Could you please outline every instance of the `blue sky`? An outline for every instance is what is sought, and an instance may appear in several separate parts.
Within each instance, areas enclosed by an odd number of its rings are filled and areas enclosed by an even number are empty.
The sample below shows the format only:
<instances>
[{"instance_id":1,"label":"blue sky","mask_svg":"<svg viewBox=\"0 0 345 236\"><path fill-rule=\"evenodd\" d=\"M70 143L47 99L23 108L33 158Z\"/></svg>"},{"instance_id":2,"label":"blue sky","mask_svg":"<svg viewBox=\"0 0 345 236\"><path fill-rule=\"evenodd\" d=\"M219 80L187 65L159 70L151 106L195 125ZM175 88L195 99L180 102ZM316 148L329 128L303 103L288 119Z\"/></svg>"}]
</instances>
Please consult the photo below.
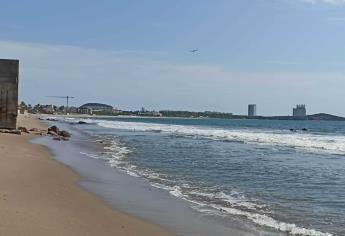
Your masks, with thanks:
<instances>
[{"instance_id":1,"label":"blue sky","mask_svg":"<svg viewBox=\"0 0 345 236\"><path fill-rule=\"evenodd\" d=\"M248 103L257 103L260 115L289 115L296 103L305 103L309 113L326 112L345 116L345 92L345 0L177 0L69 1L5 1L1 3L0 16L0 55L4 58L17 58L21 60L20 98L31 103L64 103L45 96L50 95L75 95L74 105L95 101L108 103L122 109L138 109L142 106L151 109L213 110L245 114ZM200 49L198 53L193 54L188 51L195 48Z\"/></svg>"}]
</instances>

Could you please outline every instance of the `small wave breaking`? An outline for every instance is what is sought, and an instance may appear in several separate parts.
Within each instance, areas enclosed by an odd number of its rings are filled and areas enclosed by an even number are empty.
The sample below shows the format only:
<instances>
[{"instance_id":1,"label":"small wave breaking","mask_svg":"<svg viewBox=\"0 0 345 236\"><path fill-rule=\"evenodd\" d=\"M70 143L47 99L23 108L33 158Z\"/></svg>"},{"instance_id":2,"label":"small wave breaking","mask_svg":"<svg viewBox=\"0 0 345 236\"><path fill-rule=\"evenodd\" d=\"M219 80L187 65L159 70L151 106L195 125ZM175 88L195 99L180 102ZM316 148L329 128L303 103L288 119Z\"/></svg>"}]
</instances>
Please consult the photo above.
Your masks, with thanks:
<instances>
[{"instance_id":1,"label":"small wave breaking","mask_svg":"<svg viewBox=\"0 0 345 236\"><path fill-rule=\"evenodd\" d=\"M118 121L108 121L96 120L93 122L102 127L116 129L135 131L154 132L158 132L188 137L207 138L217 140L240 142L251 144L288 147L293 148L300 149L311 152L325 152L335 154L345 155L345 136L329 135L324 135L307 133L276 132L263 130L231 129L225 129L204 127L180 125L154 124L152 123L128 122Z\"/></svg>"}]
</instances>

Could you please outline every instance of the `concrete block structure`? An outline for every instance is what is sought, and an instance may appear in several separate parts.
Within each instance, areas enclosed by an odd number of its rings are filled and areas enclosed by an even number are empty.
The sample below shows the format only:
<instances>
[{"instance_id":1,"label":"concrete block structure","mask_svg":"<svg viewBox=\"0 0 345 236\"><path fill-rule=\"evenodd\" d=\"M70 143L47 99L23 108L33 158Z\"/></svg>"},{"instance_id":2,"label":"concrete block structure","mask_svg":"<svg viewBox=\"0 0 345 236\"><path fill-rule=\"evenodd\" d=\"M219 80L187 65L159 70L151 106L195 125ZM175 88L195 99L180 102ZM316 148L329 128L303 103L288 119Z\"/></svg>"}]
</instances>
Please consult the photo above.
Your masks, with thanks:
<instances>
[{"instance_id":1,"label":"concrete block structure","mask_svg":"<svg viewBox=\"0 0 345 236\"><path fill-rule=\"evenodd\" d=\"M18 85L19 65L19 61L17 60L0 59L0 128L11 129L15 129L17 124L18 104Z\"/></svg>"}]
</instances>

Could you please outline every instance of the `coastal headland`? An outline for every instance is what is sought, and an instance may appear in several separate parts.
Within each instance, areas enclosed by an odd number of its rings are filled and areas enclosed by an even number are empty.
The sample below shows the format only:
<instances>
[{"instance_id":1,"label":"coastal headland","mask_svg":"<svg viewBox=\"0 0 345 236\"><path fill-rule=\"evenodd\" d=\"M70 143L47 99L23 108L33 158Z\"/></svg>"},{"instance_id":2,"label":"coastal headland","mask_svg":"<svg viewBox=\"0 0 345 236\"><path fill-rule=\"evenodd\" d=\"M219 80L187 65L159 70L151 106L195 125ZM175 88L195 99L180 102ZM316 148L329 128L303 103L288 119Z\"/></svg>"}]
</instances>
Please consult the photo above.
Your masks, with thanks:
<instances>
[{"instance_id":1,"label":"coastal headland","mask_svg":"<svg viewBox=\"0 0 345 236\"><path fill-rule=\"evenodd\" d=\"M171 235L167 231L146 221L112 209L95 196L85 191L78 186L79 176L67 167L53 160L47 148L29 142L34 136L23 133L22 135L6 134L0 134L0 148L1 152L0 159L0 210L0 235L71 235L75 236L94 235ZM29 129L34 128L47 129L40 121L31 117L20 116L18 121L19 125Z\"/></svg>"}]
</instances>

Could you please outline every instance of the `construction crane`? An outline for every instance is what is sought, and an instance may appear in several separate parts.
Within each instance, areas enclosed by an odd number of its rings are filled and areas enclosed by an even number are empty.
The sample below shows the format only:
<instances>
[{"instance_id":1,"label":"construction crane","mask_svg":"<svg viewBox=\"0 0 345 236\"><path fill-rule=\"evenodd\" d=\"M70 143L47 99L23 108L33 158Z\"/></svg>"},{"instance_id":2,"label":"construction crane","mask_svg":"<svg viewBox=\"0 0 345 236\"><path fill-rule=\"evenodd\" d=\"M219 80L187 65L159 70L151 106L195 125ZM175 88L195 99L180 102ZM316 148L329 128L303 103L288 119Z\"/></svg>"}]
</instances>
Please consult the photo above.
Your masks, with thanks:
<instances>
[{"instance_id":1,"label":"construction crane","mask_svg":"<svg viewBox=\"0 0 345 236\"><path fill-rule=\"evenodd\" d=\"M69 99L73 99L76 97L68 96L48 96L46 97L57 98L66 99L66 116L68 114L69 100Z\"/></svg>"}]
</instances>

